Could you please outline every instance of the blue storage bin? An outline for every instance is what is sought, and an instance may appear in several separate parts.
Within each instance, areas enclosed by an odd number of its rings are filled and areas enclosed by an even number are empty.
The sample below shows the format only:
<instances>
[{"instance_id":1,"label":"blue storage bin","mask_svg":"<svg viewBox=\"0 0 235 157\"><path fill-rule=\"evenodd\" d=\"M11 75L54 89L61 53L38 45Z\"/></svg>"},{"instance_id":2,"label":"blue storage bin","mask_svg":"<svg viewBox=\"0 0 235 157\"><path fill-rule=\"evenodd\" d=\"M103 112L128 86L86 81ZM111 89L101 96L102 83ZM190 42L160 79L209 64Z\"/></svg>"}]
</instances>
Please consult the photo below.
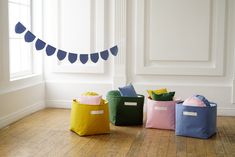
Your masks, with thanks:
<instances>
[{"instance_id":1,"label":"blue storage bin","mask_svg":"<svg viewBox=\"0 0 235 157\"><path fill-rule=\"evenodd\" d=\"M213 103L212 102L210 107L204 107L186 106L182 105L182 103L178 103L177 105L176 103L176 135L186 136L205 139L210 137L214 134L216 133L216 127L217 109L217 104Z\"/></svg>"}]
</instances>

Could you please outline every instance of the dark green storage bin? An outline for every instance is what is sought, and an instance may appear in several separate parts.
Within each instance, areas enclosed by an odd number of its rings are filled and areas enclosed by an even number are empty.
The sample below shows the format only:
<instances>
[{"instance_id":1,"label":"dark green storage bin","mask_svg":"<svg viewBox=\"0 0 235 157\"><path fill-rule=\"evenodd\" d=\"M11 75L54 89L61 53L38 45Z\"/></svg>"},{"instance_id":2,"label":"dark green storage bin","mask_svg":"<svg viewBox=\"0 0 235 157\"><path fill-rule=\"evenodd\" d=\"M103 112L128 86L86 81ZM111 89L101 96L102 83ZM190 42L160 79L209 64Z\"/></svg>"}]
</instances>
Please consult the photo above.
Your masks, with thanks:
<instances>
[{"instance_id":1,"label":"dark green storage bin","mask_svg":"<svg viewBox=\"0 0 235 157\"><path fill-rule=\"evenodd\" d=\"M109 109L109 114L110 122L117 126L123 126L138 125L142 125L143 123L143 112L144 96L138 94L138 97L125 97L121 96L118 90L112 90L114 91L109 91L106 97L107 101L108 99Z\"/></svg>"}]
</instances>

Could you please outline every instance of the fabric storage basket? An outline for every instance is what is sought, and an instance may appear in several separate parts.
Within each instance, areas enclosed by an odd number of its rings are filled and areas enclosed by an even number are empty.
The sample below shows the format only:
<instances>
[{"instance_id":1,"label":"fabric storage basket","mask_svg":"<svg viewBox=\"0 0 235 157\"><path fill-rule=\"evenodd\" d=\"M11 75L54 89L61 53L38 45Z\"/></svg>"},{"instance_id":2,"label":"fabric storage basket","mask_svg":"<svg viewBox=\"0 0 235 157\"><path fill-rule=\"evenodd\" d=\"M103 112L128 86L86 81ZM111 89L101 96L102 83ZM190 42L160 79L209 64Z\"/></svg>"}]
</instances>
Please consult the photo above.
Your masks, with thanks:
<instances>
[{"instance_id":1,"label":"fabric storage basket","mask_svg":"<svg viewBox=\"0 0 235 157\"><path fill-rule=\"evenodd\" d=\"M176 102L174 101L156 101L149 98L147 100L147 115L146 128L155 128L164 129L175 130L175 106Z\"/></svg>"},{"instance_id":2,"label":"fabric storage basket","mask_svg":"<svg viewBox=\"0 0 235 157\"><path fill-rule=\"evenodd\" d=\"M100 134L109 133L110 129L109 124L108 105L108 102L106 101L102 101L101 104L97 105L93 105L81 104L77 100L73 100L72 105L71 115L71 119L70 130L75 132L76 133L81 136L88 135Z\"/></svg>"},{"instance_id":3,"label":"fabric storage basket","mask_svg":"<svg viewBox=\"0 0 235 157\"><path fill-rule=\"evenodd\" d=\"M143 123L143 112L144 96L142 95L138 95L138 97L129 97L117 96L113 96L108 93L107 95L107 99L109 103L109 108L110 122L114 124L115 125L119 126L138 125L142 125Z\"/></svg>"},{"instance_id":4,"label":"fabric storage basket","mask_svg":"<svg viewBox=\"0 0 235 157\"><path fill-rule=\"evenodd\" d=\"M216 124L217 110L217 106L215 103L211 104L211 107L204 107L186 106L182 105L182 103L178 103L177 105L176 103L176 135L188 136L190 137L203 138L205 139L210 137L214 134L216 133Z\"/></svg>"}]
</instances>

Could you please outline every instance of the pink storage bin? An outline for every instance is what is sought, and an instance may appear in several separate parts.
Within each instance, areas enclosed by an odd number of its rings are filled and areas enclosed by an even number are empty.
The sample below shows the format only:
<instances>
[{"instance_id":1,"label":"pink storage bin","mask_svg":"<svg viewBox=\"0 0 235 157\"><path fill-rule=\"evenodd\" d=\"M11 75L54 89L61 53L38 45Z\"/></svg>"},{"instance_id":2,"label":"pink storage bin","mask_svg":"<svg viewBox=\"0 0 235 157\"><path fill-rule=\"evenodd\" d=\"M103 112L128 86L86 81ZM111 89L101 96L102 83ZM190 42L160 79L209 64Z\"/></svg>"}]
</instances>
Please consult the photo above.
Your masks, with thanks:
<instances>
[{"instance_id":1,"label":"pink storage bin","mask_svg":"<svg viewBox=\"0 0 235 157\"><path fill-rule=\"evenodd\" d=\"M95 96L80 96L79 102L80 104L95 105L100 105L102 97L102 95L99 95Z\"/></svg>"},{"instance_id":2,"label":"pink storage bin","mask_svg":"<svg viewBox=\"0 0 235 157\"><path fill-rule=\"evenodd\" d=\"M156 101L149 98L147 100L147 115L146 128L155 128L164 129L175 130L175 109L176 101Z\"/></svg>"}]
</instances>

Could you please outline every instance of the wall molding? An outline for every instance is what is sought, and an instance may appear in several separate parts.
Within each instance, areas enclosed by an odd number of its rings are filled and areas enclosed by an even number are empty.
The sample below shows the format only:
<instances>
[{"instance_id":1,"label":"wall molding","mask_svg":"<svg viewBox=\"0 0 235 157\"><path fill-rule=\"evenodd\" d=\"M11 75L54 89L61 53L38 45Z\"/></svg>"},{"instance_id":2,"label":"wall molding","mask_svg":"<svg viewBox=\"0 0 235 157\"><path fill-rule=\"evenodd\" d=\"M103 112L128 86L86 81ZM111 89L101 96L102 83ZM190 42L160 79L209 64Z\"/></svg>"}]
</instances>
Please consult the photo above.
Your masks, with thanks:
<instances>
[{"instance_id":1,"label":"wall molding","mask_svg":"<svg viewBox=\"0 0 235 157\"><path fill-rule=\"evenodd\" d=\"M4 36L3 35L5 31L2 29L0 29L0 35L1 33L0 40L0 73L1 71L0 80L0 87L4 84L3 79L4 74L3 71L4 73L3 69L4 71L3 66L4 60L3 56L4 48L3 49L4 45L5 44L3 44L5 40ZM5 23L4 18L3 20L4 16L5 12L4 13L4 8L5 8L4 4L1 4L5 1L0 1L0 11L1 9L0 14L1 14L0 19L0 23ZM5 26L3 25L2 25L3 27Z\"/></svg>"},{"instance_id":2,"label":"wall molding","mask_svg":"<svg viewBox=\"0 0 235 157\"><path fill-rule=\"evenodd\" d=\"M45 108L45 102L43 101L36 103L32 105L26 107L10 114L3 117L0 117L0 128L6 127L8 125L19 120L20 119L37 111L41 110Z\"/></svg>"},{"instance_id":3,"label":"wall molding","mask_svg":"<svg viewBox=\"0 0 235 157\"><path fill-rule=\"evenodd\" d=\"M231 101L232 95L231 93L232 87L228 85L224 85L206 84L182 84L168 83L164 84L144 83L133 83L133 84L135 88L138 92L147 96L147 92L146 91L147 89L151 89L166 88L172 91L176 91L176 92L175 96L184 100L185 99L194 94L199 94L199 93L207 97L210 101L214 101L218 106L217 111L218 109L218 115L221 116L235 116L235 109L234 105ZM223 96L221 96L221 93L223 93Z\"/></svg>"},{"instance_id":4,"label":"wall molding","mask_svg":"<svg viewBox=\"0 0 235 157\"><path fill-rule=\"evenodd\" d=\"M231 96L232 94L231 101L235 106L235 80L231 81L233 82L232 85Z\"/></svg>"},{"instance_id":5,"label":"wall molding","mask_svg":"<svg viewBox=\"0 0 235 157\"><path fill-rule=\"evenodd\" d=\"M114 3L114 35L115 43L119 44L118 45L119 50L119 54L115 57L114 63L113 76L113 87L114 89L120 86L122 86L126 84L127 76L126 72L127 67L126 63L127 53L127 40L126 42L127 36L127 0L116 0Z\"/></svg>"},{"instance_id":6,"label":"wall molding","mask_svg":"<svg viewBox=\"0 0 235 157\"><path fill-rule=\"evenodd\" d=\"M87 82L69 81L71 82L63 81L46 81L46 90L45 97L46 105L47 107L51 107L68 108L71 103L73 99L78 99L81 94L88 91L93 91L98 93L102 95L103 98L105 98L108 91L112 89L112 83L104 82Z\"/></svg>"},{"instance_id":7,"label":"wall molding","mask_svg":"<svg viewBox=\"0 0 235 157\"><path fill-rule=\"evenodd\" d=\"M231 3L230 6L230 10L231 14L230 12L231 18L233 20L229 20L231 21L231 25L232 31L230 40L231 38L232 40L231 45L234 45L230 47L232 47L232 50L231 50L233 53L233 74L232 89L232 101L235 106L235 63L234 65L235 57L235 27L234 29L235 25L235 9L234 11L235 6L235 2L233 1L229 2Z\"/></svg>"},{"instance_id":8,"label":"wall molding","mask_svg":"<svg viewBox=\"0 0 235 157\"><path fill-rule=\"evenodd\" d=\"M71 108L72 100L46 100L46 107L49 108L65 108L70 109Z\"/></svg>"},{"instance_id":9,"label":"wall molding","mask_svg":"<svg viewBox=\"0 0 235 157\"><path fill-rule=\"evenodd\" d=\"M205 96L210 100L215 101L218 105L218 116L235 116L235 109L231 101L231 91L232 87L227 85L214 85L206 84L202 85L192 84L168 84L162 85L164 84L144 83L136 83L132 82L137 92L146 96L147 98L147 94L146 90L149 89L163 88L163 87L167 88L172 91L176 91L176 97L184 99L194 94L200 93ZM112 84L102 84L96 83L90 84L76 83L66 83L52 82L47 84L48 91L59 91L56 93L53 92L53 95L47 94L46 101L46 107L55 108L66 108L71 109L72 98L79 98L79 96L83 91L85 86L87 90L92 89L100 89L99 93L103 95L104 99L106 94L111 88ZM223 93L223 97L221 97L221 93ZM63 93L59 92L63 90ZM70 93L66 92L70 90ZM70 88L73 87L73 89Z\"/></svg>"},{"instance_id":10,"label":"wall molding","mask_svg":"<svg viewBox=\"0 0 235 157\"><path fill-rule=\"evenodd\" d=\"M226 0L211 0L211 16L210 14L211 22L210 37L211 43L209 46L211 50L208 54L211 59L203 61L197 60L194 61L190 60L186 60L182 61L176 60L154 60L150 58L149 52L149 46L145 43L149 43L149 39L147 39L146 34L150 31L146 28L149 22L148 20L146 23L146 18L148 18L146 14L146 8L148 4L149 5L148 1L142 0L136 0L135 3L135 37L134 52L136 52L135 71L136 74L149 75L147 74L156 75L185 75L220 76L224 76L224 44L225 46L224 40L225 36L226 6Z\"/></svg>"},{"instance_id":11,"label":"wall molding","mask_svg":"<svg viewBox=\"0 0 235 157\"><path fill-rule=\"evenodd\" d=\"M71 109L72 100L47 100L46 103L46 108L56 108ZM234 108L218 107L217 110L217 116L235 116L235 108ZM146 109L144 112L146 113Z\"/></svg>"},{"instance_id":12,"label":"wall molding","mask_svg":"<svg viewBox=\"0 0 235 157\"><path fill-rule=\"evenodd\" d=\"M0 12L1 16L0 19L0 23L2 23L0 33L1 33L1 37L0 37L2 40L0 44L1 58L0 57L1 64L0 62L1 77L0 75L1 80L0 85L1 87L8 83L10 79L9 72L10 74L10 71L9 66L8 66L10 62L9 57L9 40L5 40L9 38L9 30L8 25L9 27L8 20L8 1L6 1L2 0L0 3Z\"/></svg>"},{"instance_id":13,"label":"wall molding","mask_svg":"<svg viewBox=\"0 0 235 157\"><path fill-rule=\"evenodd\" d=\"M40 84L44 86L45 85L45 81L36 81L32 79L34 78L29 78L33 80L29 80L31 81L27 82L27 85L26 83L22 83L21 81L22 85L18 82L17 82L12 85L11 84L7 87L2 87L2 89L0 91L0 95L1 95L13 92L20 90L21 90L32 87L40 85ZM41 75L36 75L38 76L34 76L37 77L41 77ZM23 81L25 80L20 80ZM36 82L33 82L34 81Z\"/></svg>"},{"instance_id":14,"label":"wall molding","mask_svg":"<svg viewBox=\"0 0 235 157\"><path fill-rule=\"evenodd\" d=\"M217 115L220 116L235 116L235 108L228 108L222 107L218 107L217 110Z\"/></svg>"},{"instance_id":15,"label":"wall molding","mask_svg":"<svg viewBox=\"0 0 235 157\"><path fill-rule=\"evenodd\" d=\"M45 107L48 108L63 108L70 109L71 107L72 100L46 100L46 103L43 101L36 103L30 106L28 106L23 109L17 111L6 116L0 118L0 128L6 127L8 125L28 115L40 110L44 109ZM218 107L218 116L235 116L235 108L225 107Z\"/></svg>"}]
</instances>

